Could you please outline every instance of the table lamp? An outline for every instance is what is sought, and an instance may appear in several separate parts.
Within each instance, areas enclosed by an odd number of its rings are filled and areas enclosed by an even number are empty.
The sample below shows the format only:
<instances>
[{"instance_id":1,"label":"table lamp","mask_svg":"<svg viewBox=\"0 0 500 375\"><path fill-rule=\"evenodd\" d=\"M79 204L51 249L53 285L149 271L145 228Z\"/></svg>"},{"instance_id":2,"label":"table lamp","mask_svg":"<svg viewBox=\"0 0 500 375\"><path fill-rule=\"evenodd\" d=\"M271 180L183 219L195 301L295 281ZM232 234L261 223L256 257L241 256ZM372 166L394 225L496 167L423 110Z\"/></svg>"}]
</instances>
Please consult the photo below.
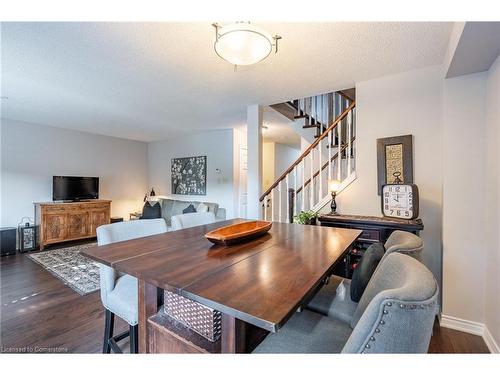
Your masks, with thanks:
<instances>
[{"instance_id":1,"label":"table lamp","mask_svg":"<svg viewBox=\"0 0 500 375\"><path fill-rule=\"evenodd\" d=\"M335 199L340 186L340 181L335 179L329 179L328 182L328 189L331 193L332 198L331 205L331 210L330 214L334 214L333 215L337 214L336 210L337 206Z\"/></svg>"}]
</instances>

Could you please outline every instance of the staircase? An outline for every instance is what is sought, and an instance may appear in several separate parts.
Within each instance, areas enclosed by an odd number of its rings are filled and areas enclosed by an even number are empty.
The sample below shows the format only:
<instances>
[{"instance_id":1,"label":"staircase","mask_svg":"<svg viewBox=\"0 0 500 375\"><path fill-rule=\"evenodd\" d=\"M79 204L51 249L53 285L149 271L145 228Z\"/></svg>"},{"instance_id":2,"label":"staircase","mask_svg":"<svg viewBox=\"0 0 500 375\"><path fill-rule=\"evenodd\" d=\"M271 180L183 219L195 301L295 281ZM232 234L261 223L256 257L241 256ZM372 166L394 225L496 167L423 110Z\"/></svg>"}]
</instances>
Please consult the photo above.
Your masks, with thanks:
<instances>
[{"instance_id":1,"label":"staircase","mask_svg":"<svg viewBox=\"0 0 500 375\"><path fill-rule=\"evenodd\" d=\"M356 178L355 147L356 134L355 105L353 91L339 91L272 105L271 107L293 121L295 125L303 129L313 129L314 137L302 137L314 140L310 145L299 157L260 197L261 217L267 220L282 222L293 222L293 216L302 211L312 210L316 212L330 202L331 196L327 186L329 178L340 181L340 187L337 194L343 190Z\"/></svg>"}]
</instances>

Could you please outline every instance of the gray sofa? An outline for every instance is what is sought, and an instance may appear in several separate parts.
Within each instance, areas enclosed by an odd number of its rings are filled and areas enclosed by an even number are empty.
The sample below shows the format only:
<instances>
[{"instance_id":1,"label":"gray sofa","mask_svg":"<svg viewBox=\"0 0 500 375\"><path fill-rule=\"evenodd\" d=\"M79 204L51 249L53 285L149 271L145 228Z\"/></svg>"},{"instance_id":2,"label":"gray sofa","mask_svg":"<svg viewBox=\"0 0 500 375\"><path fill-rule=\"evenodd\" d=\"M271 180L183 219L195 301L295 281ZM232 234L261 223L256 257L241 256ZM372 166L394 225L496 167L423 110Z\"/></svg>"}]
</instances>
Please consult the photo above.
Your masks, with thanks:
<instances>
[{"instance_id":1,"label":"gray sofa","mask_svg":"<svg viewBox=\"0 0 500 375\"><path fill-rule=\"evenodd\" d=\"M172 216L179 215L183 214L183 210L193 203L195 210L201 204L199 203L204 203L208 208L208 212L213 212L215 216L216 221L226 220L226 209L219 207L218 203L195 201L183 201L174 199L166 198L159 198L158 201L160 203L161 207L162 216L165 220L168 227L171 227L171 220Z\"/></svg>"}]
</instances>

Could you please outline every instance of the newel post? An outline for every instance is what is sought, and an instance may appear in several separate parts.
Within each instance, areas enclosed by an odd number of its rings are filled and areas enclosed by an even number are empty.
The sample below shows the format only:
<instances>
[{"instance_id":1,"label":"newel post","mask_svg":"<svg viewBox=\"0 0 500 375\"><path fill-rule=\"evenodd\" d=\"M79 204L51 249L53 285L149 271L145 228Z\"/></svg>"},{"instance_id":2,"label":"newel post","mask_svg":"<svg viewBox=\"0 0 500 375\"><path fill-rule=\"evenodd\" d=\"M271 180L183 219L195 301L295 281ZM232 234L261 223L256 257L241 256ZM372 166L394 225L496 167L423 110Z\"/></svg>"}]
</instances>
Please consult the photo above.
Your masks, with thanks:
<instances>
[{"instance_id":1,"label":"newel post","mask_svg":"<svg viewBox=\"0 0 500 375\"><path fill-rule=\"evenodd\" d=\"M294 209L294 203L295 191L293 188L289 188L288 191L288 203L289 211L288 213L289 223L293 223Z\"/></svg>"}]
</instances>

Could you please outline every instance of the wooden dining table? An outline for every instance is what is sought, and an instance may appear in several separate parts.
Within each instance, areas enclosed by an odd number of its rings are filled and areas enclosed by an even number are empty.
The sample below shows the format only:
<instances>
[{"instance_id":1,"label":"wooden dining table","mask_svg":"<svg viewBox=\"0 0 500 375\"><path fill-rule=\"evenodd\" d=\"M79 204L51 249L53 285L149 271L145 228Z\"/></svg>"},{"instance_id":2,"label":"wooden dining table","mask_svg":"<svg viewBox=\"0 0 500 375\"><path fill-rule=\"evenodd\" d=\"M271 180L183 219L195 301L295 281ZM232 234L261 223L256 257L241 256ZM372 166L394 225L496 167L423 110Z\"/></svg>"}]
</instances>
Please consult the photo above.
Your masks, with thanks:
<instances>
[{"instance_id":1,"label":"wooden dining table","mask_svg":"<svg viewBox=\"0 0 500 375\"><path fill-rule=\"evenodd\" d=\"M193 335L183 335L178 328L166 330L170 336L155 334L151 327L159 324L153 318L161 309L163 290L171 291L221 312L221 339L216 351L224 353L238 353L252 351L249 342L249 327L265 333L278 331L295 312L311 298L361 234L360 230L282 223L274 222L269 232L261 237L231 246L214 245L203 236L208 232L220 227L245 221L247 219L234 219L91 248L84 250L83 254L118 271L134 276L138 279L139 336L139 351L143 353L163 351L172 352L197 352L198 345L192 345ZM162 344L159 340L169 340L173 337L181 343L175 344Z\"/></svg>"}]
</instances>

